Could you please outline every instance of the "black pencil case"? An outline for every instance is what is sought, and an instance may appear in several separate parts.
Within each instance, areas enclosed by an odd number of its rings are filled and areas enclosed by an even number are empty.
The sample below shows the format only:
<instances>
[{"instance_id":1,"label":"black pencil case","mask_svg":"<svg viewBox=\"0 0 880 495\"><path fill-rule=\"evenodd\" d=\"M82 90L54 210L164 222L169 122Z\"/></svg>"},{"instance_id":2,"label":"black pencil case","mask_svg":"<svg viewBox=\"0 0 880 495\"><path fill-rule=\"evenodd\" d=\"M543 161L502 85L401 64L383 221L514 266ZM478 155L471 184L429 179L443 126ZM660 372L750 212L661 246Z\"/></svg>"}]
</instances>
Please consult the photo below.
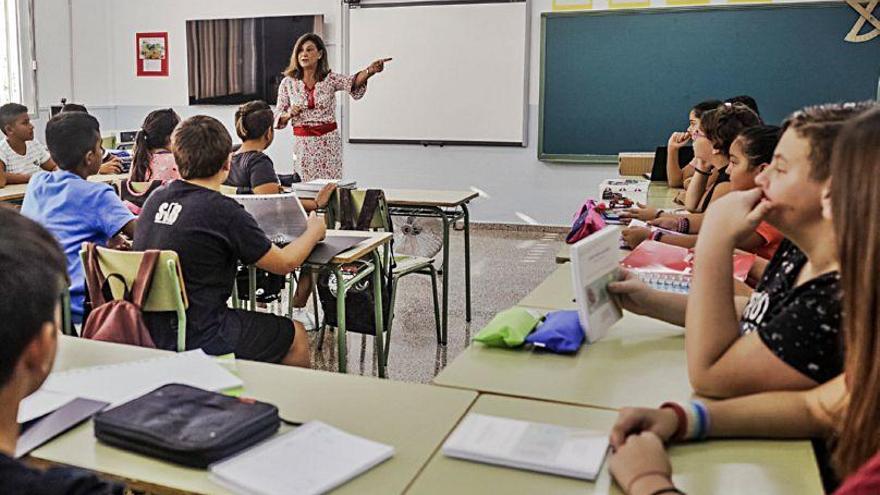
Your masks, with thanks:
<instances>
[{"instance_id":1,"label":"black pencil case","mask_svg":"<svg viewBox=\"0 0 880 495\"><path fill-rule=\"evenodd\" d=\"M192 467L205 468L210 464L231 456L275 434L280 426L278 408L270 404L232 397L180 384L169 384L122 405L98 414L94 420L94 431L98 440L112 446Z\"/></svg>"}]
</instances>

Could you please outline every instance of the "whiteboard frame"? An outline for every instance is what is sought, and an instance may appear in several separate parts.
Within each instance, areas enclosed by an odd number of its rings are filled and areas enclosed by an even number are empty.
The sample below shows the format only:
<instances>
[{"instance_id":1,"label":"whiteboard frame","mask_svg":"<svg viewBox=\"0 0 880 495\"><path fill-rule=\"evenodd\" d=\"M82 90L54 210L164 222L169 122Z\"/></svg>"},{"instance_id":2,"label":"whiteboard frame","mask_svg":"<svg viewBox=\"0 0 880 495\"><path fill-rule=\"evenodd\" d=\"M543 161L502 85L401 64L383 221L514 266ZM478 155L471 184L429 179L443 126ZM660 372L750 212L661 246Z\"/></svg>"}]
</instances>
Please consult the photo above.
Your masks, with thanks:
<instances>
[{"instance_id":1,"label":"whiteboard frame","mask_svg":"<svg viewBox=\"0 0 880 495\"><path fill-rule=\"evenodd\" d=\"M352 9L365 8L411 7L468 5L491 4L507 4L524 3L526 11L523 41L525 62L523 68L522 140L518 141L499 141L424 139L376 139L352 138L348 135L350 114L349 109L350 101L346 99L344 105L347 142L353 144L382 144L436 146L481 146L504 147L520 147L524 148L528 147L529 91L531 20L531 7L530 0L438 0L414 1L407 0L397 1L360 2L356 0L343 0L343 6L345 22L344 32L345 42L345 65L347 73L351 73L350 60L350 20L347 12Z\"/></svg>"}]
</instances>

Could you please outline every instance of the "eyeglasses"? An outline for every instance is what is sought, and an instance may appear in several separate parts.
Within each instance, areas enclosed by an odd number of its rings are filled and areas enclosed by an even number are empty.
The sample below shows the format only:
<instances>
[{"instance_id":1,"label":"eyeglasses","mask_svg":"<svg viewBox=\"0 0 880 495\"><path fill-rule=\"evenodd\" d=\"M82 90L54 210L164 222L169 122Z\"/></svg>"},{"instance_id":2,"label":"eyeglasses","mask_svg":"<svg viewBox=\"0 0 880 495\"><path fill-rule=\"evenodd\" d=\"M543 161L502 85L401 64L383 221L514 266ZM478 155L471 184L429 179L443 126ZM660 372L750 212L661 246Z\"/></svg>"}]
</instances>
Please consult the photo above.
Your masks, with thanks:
<instances>
[{"instance_id":1,"label":"eyeglasses","mask_svg":"<svg viewBox=\"0 0 880 495\"><path fill-rule=\"evenodd\" d=\"M692 139L696 139L700 137L701 137L705 138L706 136L699 128L695 127L691 132Z\"/></svg>"}]
</instances>

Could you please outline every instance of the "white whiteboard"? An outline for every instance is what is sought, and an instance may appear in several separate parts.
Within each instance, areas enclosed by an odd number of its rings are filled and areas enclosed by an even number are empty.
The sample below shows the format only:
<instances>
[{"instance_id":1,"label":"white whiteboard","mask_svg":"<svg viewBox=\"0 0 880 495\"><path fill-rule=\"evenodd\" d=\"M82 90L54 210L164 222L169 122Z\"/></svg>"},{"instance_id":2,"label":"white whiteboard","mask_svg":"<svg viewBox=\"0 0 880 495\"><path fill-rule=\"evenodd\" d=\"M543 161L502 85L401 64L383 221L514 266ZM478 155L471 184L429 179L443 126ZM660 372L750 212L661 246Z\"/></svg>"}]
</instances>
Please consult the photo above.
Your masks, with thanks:
<instances>
[{"instance_id":1,"label":"white whiteboard","mask_svg":"<svg viewBox=\"0 0 880 495\"><path fill-rule=\"evenodd\" d=\"M526 145L528 51L528 5L525 1L512 3L386 6L354 8L349 11L349 69L352 74L379 58L392 57L384 72L372 77L365 98L349 103L349 139L353 141L449 142Z\"/></svg>"}]
</instances>

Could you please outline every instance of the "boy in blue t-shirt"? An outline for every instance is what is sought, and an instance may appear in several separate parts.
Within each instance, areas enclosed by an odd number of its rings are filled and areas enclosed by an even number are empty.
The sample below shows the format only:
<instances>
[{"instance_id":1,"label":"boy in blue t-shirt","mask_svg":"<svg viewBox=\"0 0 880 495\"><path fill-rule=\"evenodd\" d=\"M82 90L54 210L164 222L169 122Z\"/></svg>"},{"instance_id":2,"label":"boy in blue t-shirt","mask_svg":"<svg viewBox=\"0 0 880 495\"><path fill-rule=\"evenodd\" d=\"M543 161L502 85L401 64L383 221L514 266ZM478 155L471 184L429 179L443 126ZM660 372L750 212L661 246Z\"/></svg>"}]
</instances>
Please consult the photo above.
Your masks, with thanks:
<instances>
[{"instance_id":1,"label":"boy in blue t-shirt","mask_svg":"<svg viewBox=\"0 0 880 495\"><path fill-rule=\"evenodd\" d=\"M41 224L56 237L65 252L71 285L71 310L73 323L82 323L85 290L83 269L79 254L83 242L93 242L103 246L120 233L130 237L134 234L135 218L109 185L87 181L88 177L97 173L102 163L103 151L98 121L92 116L81 112L60 113L48 121L45 132L48 149L59 170L47 173L39 173L32 177L28 185L21 213Z\"/></svg>"}]
</instances>

